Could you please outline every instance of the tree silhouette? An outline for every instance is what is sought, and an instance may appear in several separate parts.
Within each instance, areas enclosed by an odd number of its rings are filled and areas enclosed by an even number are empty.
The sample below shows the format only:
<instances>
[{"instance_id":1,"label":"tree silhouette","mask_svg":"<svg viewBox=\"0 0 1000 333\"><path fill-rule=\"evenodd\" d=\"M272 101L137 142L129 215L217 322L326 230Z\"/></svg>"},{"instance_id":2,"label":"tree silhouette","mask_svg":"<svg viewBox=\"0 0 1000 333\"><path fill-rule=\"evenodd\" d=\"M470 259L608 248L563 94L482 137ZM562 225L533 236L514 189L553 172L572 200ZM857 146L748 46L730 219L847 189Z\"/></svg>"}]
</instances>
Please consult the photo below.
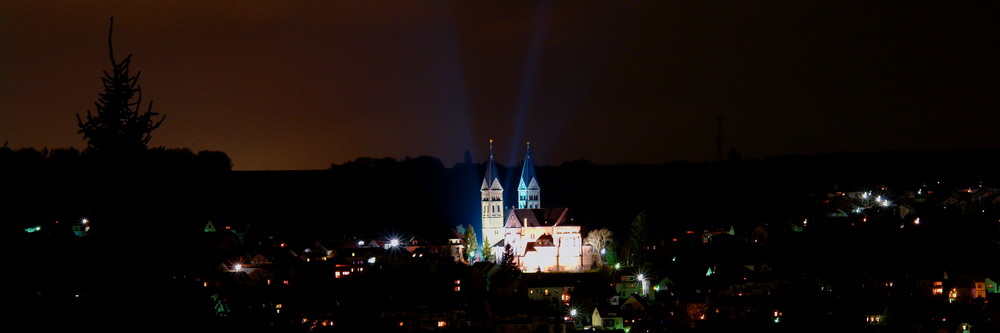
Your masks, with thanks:
<instances>
[{"instance_id":1,"label":"tree silhouette","mask_svg":"<svg viewBox=\"0 0 1000 333\"><path fill-rule=\"evenodd\" d=\"M639 266L645 262L646 256L646 248L649 242L649 238L645 211L641 211L634 219L631 225L631 233L629 239L629 253L628 258L631 265Z\"/></svg>"},{"instance_id":2,"label":"tree silhouette","mask_svg":"<svg viewBox=\"0 0 1000 333\"><path fill-rule=\"evenodd\" d=\"M144 150L151 138L151 132L163 123L165 116L160 117L157 122L154 118L160 114L151 111L152 101L148 104L146 112L140 113L142 98L141 86L137 84L140 72L130 77L129 70L132 55L130 54L120 62L115 60L112 43L113 16L109 27L108 42L110 58L113 68L111 74L103 70L103 79L104 91L95 105L96 116L88 108L85 122L77 113L79 131L88 142L89 147L96 152L104 154L114 154L133 153Z\"/></svg>"},{"instance_id":3,"label":"tree silhouette","mask_svg":"<svg viewBox=\"0 0 1000 333\"><path fill-rule=\"evenodd\" d=\"M516 264L514 260L516 255L511 245L509 244L505 244L504 251L501 258L500 265L502 269L511 270L517 270Z\"/></svg>"}]
</instances>

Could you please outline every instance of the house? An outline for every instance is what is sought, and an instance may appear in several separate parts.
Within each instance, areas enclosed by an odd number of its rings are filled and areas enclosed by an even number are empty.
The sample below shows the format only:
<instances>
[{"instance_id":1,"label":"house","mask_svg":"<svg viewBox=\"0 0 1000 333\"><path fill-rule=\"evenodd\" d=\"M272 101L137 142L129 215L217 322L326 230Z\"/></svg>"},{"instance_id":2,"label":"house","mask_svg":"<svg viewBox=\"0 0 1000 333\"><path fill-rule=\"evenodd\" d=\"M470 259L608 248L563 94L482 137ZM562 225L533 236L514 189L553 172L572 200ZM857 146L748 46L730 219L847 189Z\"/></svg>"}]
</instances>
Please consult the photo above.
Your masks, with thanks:
<instances>
[{"instance_id":1,"label":"house","mask_svg":"<svg viewBox=\"0 0 1000 333\"><path fill-rule=\"evenodd\" d=\"M451 238L447 241L449 241L449 252L454 261L460 262L463 261L464 244L462 244L462 240L459 238Z\"/></svg>"},{"instance_id":2,"label":"house","mask_svg":"<svg viewBox=\"0 0 1000 333\"><path fill-rule=\"evenodd\" d=\"M646 318L646 304L647 300L641 296L637 295L633 295L625 300L620 307L620 314L623 319L623 325L626 327L630 327L634 324L636 320L640 320Z\"/></svg>"},{"instance_id":3,"label":"house","mask_svg":"<svg viewBox=\"0 0 1000 333\"><path fill-rule=\"evenodd\" d=\"M240 257L220 263L218 267L220 271L233 274L236 281L248 282L256 284L268 282L273 277L272 265L272 261L261 254L257 254L248 258Z\"/></svg>"},{"instance_id":4,"label":"house","mask_svg":"<svg viewBox=\"0 0 1000 333\"><path fill-rule=\"evenodd\" d=\"M940 201L939 205L945 207L954 205L958 204L960 200L957 197L953 196L950 196L946 197Z\"/></svg>"},{"instance_id":5,"label":"house","mask_svg":"<svg viewBox=\"0 0 1000 333\"><path fill-rule=\"evenodd\" d=\"M758 225L751 233L751 239L753 244L762 246L768 244L769 236L769 232L762 226Z\"/></svg>"},{"instance_id":6,"label":"house","mask_svg":"<svg viewBox=\"0 0 1000 333\"><path fill-rule=\"evenodd\" d=\"M987 286L993 281L985 277L973 275L956 275L950 279L946 272L942 280L932 281L932 295L946 298L948 303L973 303L980 300L985 300L988 296L989 290Z\"/></svg>"},{"instance_id":7,"label":"house","mask_svg":"<svg viewBox=\"0 0 1000 333\"><path fill-rule=\"evenodd\" d=\"M898 211L900 219L901 218L905 218L908 216L915 215L916 211L913 206L912 206L908 204L900 204L898 207Z\"/></svg>"},{"instance_id":8,"label":"house","mask_svg":"<svg viewBox=\"0 0 1000 333\"><path fill-rule=\"evenodd\" d=\"M530 301L534 301L557 304L568 305L572 297L573 286L547 286L543 287L529 287L528 292L528 298Z\"/></svg>"},{"instance_id":9,"label":"house","mask_svg":"<svg viewBox=\"0 0 1000 333\"><path fill-rule=\"evenodd\" d=\"M616 293L620 298L624 299L635 295L648 294L649 286L649 280L640 274L623 274L619 278L619 280L614 283Z\"/></svg>"},{"instance_id":10,"label":"house","mask_svg":"<svg viewBox=\"0 0 1000 333\"><path fill-rule=\"evenodd\" d=\"M528 300L553 311L559 311L568 307L572 304L577 304L573 298L573 294L578 284L585 278L589 281L593 281L591 276L578 276L562 273L556 274L546 274L540 275L532 274L523 278L524 285L527 289Z\"/></svg>"},{"instance_id":11,"label":"house","mask_svg":"<svg viewBox=\"0 0 1000 333\"><path fill-rule=\"evenodd\" d=\"M997 193L996 189L988 188L980 188L974 192L974 195L980 199L978 200L982 200L985 201L997 194Z\"/></svg>"},{"instance_id":12,"label":"house","mask_svg":"<svg viewBox=\"0 0 1000 333\"><path fill-rule=\"evenodd\" d=\"M599 328L607 330L613 329L620 330L624 329L624 322L622 317L618 315L618 311L615 306L608 305L604 306L599 306L595 307L592 313L590 326L594 328Z\"/></svg>"}]
</instances>

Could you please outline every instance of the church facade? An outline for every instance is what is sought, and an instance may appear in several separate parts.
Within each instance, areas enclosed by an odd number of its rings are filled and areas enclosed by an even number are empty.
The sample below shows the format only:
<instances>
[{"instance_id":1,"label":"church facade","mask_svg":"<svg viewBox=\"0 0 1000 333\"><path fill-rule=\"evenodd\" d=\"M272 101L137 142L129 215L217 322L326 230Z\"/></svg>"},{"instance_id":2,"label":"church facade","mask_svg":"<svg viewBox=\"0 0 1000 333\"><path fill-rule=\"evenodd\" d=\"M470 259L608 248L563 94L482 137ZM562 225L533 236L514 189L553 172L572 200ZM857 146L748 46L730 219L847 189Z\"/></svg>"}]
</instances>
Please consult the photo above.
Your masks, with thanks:
<instances>
[{"instance_id":1,"label":"church facade","mask_svg":"<svg viewBox=\"0 0 1000 333\"><path fill-rule=\"evenodd\" d=\"M567 208L541 208L540 187L531 157L530 142L527 146L525 158L518 184L517 208L508 209L503 204L503 187L496 170L492 143L490 139L490 157L481 187L482 211L482 233L485 244L492 244L493 256L499 260L504 254L506 245L510 245L516 257L514 261L523 272L576 272L588 269L593 265L590 246L584 246L580 226L575 224L569 216Z\"/></svg>"}]
</instances>

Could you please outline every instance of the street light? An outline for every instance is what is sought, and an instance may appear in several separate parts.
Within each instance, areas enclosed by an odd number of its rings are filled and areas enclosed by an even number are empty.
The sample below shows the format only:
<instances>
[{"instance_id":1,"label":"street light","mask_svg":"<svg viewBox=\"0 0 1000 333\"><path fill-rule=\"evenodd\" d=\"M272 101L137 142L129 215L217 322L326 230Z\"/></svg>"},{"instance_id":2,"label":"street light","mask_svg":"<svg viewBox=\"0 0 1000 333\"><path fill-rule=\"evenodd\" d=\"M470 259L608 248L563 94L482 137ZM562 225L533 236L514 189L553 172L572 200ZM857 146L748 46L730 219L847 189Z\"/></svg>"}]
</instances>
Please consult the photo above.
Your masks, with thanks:
<instances>
[{"instance_id":1,"label":"street light","mask_svg":"<svg viewBox=\"0 0 1000 333\"><path fill-rule=\"evenodd\" d=\"M578 316L578 310L574 308L571 308L569 312L569 317L573 322L574 327L579 325L578 324L577 322Z\"/></svg>"}]
</instances>

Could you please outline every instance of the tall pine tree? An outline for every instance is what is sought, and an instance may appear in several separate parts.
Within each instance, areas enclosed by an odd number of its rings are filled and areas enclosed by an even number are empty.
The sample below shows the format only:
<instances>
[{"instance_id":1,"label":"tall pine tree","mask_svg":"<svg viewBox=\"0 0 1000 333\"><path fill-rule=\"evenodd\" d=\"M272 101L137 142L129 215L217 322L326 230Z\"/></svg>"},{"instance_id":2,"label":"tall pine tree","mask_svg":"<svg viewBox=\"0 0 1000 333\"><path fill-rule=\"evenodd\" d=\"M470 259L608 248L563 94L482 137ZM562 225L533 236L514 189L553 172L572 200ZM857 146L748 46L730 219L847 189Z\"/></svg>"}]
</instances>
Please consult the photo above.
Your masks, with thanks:
<instances>
[{"instance_id":1,"label":"tall pine tree","mask_svg":"<svg viewBox=\"0 0 1000 333\"><path fill-rule=\"evenodd\" d=\"M495 261L495 257L489 244L484 240L484 242L481 249L482 255L482 260L485 262L493 262Z\"/></svg>"},{"instance_id":2,"label":"tall pine tree","mask_svg":"<svg viewBox=\"0 0 1000 333\"><path fill-rule=\"evenodd\" d=\"M505 247L500 263L501 268L507 270L516 271L517 268L515 260L516 258L516 254L510 244L505 244Z\"/></svg>"},{"instance_id":3,"label":"tall pine tree","mask_svg":"<svg viewBox=\"0 0 1000 333\"><path fill-rule=\"evenodd\" d=\"M129 69L132 58L131 53L120 62L115 60L112 43L113 21L112 17L108 37L109 54L112 65L112 73L105 71L102 79L104 90L95 104L96 115L88 108L85 122L78 113L77 116L79 130L91 149L97 153L116 155L134 153L145 150L151 138L151 132L159 127L165 119L165 115L156 120L158 113L152 112L152 101L148 105L146 112L141 113L142 95L141 86L137 84L140 72L134 76L130 76Z\"/></svg>"},{"instance_id":4,"label":"tall pine tree","mask_svg":"<svg viewBox=\"0 0 1000 333\"><path fill-rule=\"evenodd\" d=\"M464 246L464 258L462 259L472 262L477 251L479 247L476 233L474 228L470 225L465 229Z\"/></svg>"},{"instance_id":5,"label":"tall pine tree","mask_svg":"<svg viewBox=\"0 0 1000 333\"><path fill-rule=\"evenodd\" d=\"M643 265L646 259L646 248L649 242L649 237L647 227L646 214L644 210L636 216L631 225L631 230L629 241L629 264L637 267Z\"/></svg>"}]
</instances>

